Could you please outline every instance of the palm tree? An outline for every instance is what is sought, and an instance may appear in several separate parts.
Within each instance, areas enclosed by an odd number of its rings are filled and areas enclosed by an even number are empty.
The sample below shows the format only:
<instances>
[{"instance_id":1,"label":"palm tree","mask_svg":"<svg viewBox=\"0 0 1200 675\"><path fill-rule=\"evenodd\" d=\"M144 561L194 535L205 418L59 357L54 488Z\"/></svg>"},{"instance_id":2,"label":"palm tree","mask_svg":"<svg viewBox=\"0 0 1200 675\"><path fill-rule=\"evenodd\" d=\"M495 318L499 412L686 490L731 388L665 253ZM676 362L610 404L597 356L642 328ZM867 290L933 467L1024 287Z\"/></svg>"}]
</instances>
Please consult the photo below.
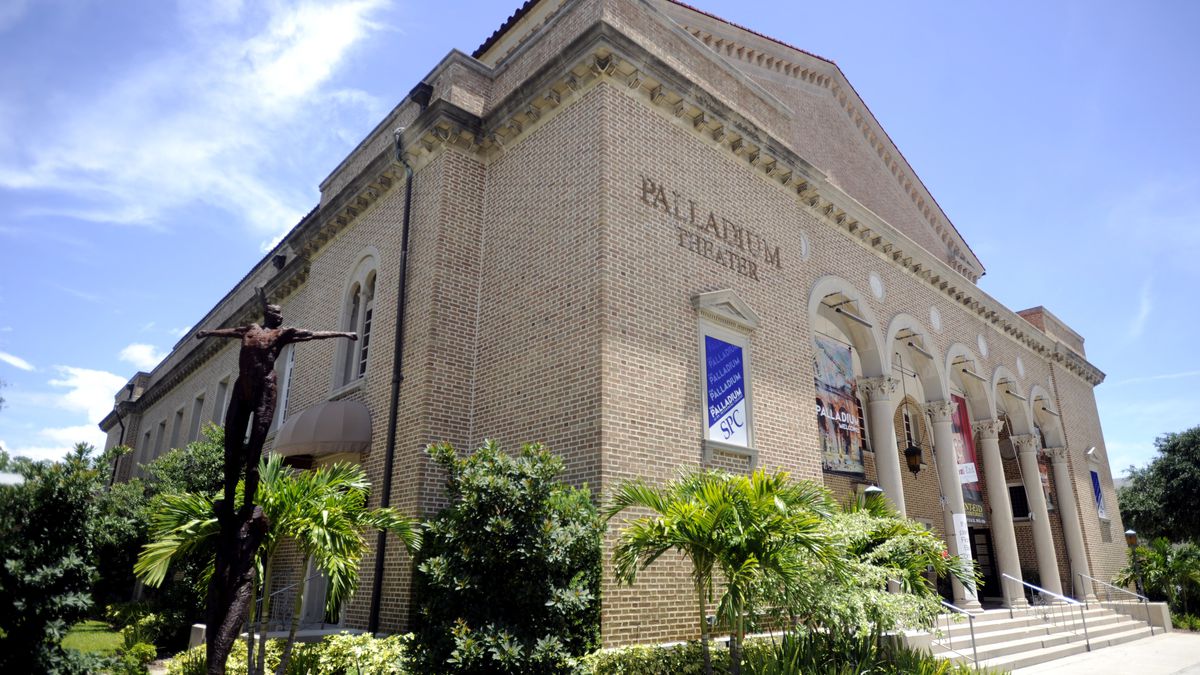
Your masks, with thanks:
<instances>
[{"instance_id":1,"label":"palm tree","mask_svg":"<svg viewBox=\"0 0 1200 675\"><path fill-rule=\"evenodd\" d=\"M617 489L604 513L609 520L628 508L648 509L652 515L635 518L623 527L613 553L618 581L633 584L638 573L671 549L691 560L706 675L711 675L710 630L706 617L706 606L712 599L714 572L719 569L726 579L726 589L719 604L719 614L731 631L731 669L736 673L740 666L738 649L761 584L765 581L785 582L798 573L802 551L824 558L834 557L818 527L830 504L826 491L810 483L791 484L786 473L767 474L760 470L749 476L736 476L712 470L686 472L661 487L651 487L641 481L623 482Z\"/></svg>"},{"instance_id":2,"label":"palm tree","mask_svg":"<svg viewBox=\"0 0 1200 675\"><path fill-rule=\"evenodd\" d=\"M259 614L260 643L256 665L254 661L253 631L249 631L248 671L262 673L265 665L265 643L276 554L282 541L294 541L301 553L301 579L310 562L328 578L327 611L335 611L358 587L358 566L367 545L363 535L367 529L385 530L397 535L411 552L419 549L419 535L415 522L391 508L366 508L368 484L361 466L336 464L305 472L285 468L280 457L273 454L263 461L257 498L270 527L257 556L262 584L262 604ZM211 495L162 495L151 529L151 542L145 546L134 570L147 585L158 586L164 580L171 563L219 533ZM278 672L282 674L290 657L303 601L304 583L296 594L290 631Z\"/></svg>"},{"instance_id":3,"label":"palm tree","mask_svg":"<svg viewBox=\"0 0 1200 675\"><path fill-rule=\"evenodd\" d=\"M1190 599L1200 592L1200 547L1193 543L1172 544L1166 537L1158 537L1145 546L1138 546L1129 553L1130 565L1119 572L1114 581L1118 586L1132 586L1140 571L1146 595L1166 600L1173 611L1189 612Z\"/></svg>"},{"instance_id":4,"label":"palm tree","mask_svg":"<svg viewBox=\"0 0 1200 675\"><path fill-rule=\"evenodd\" d=\"M634 519L626 524L614 549L613 556L618 581L633 585L638 571L647 567L669 550L675 550L689 559L692 565L692 580L697 602L705 675L711 675L710 632L706 608L712 597L713 575L717 554L720 548L719 533L732 512L717 498L724 476L715 471L686 473L661 488L650 487L642 481L626 481L618 486L604 514L607 522L627 508L636 507L650 510L654 515Z\"/></svg>"},{"instance_id":5,"label":"palm tree","mask_svg":"<svg viewBox=\"0 0 1200 675\"><path fill-rule=\"evenodd\" d=\"M726 497L731 503L735 517L728 521L730 528L723 538L724 545L717 560L726 581L726 588L718 608L718 614L730 629L731 673L740 673L741 660L740 647L762 599L774 591L787 588L795 583L807 565L815 562L836 568L840 558L823 526L833 507L828 492L822 487L810 482L792 482L786 472L769 474L759 469L749 476L728 476L726 484Z\"/></svg>"}]
</instances>

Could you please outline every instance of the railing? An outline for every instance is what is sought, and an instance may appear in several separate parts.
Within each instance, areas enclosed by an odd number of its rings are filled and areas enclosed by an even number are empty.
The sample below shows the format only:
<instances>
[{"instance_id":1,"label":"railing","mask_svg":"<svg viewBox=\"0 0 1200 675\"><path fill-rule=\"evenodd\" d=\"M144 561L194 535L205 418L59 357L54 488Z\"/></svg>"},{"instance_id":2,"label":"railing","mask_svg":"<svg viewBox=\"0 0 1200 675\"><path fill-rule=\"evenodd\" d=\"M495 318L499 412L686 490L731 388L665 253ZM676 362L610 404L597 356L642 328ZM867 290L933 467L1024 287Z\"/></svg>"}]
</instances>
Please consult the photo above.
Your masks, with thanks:
<instances>
[{"instance_id":1,"label":"railing","mask_svg":"<svg viewBox=\"0 0 1200 675\"><path fill-rule=\"evenodd\" d=\"M1063 628L1077 635L1082 631L1087 651L1091 651L1090 639L1086 621L1086 606L1078 601L1021 580L1005 573L1001 574L1002 581L1015 582L1040 594L1040 604L1038 596L1034 596L1034 600L1031 604L1031 611L1035 612L1046 622ZM1013 609L1010 605L1010 619L1015 616ZM1055 602L1046 602L1047 598L1051 599ZM1076 620L1076 608L1079 612Z\"/></svg>"},{"instance_id":2,"label":"railing","mask_svg":"<svg viewBox=\"0 0 1200 675\"><path fill-rule=\"evenodd\" d=\"M1150 628L1152 637L1154 633L1154 624L1151 618L1150 609L1150 600L1145 596L1111 584L1082 573L1077 573L1082 585L1085 585L1084 580L1090 580L1093 584L1093 592L1096 584L1100 584L1104 593L1104 603L1117 604L1137 603L1143 606L1147 624ZM1118 598L1125 597L1125 600L1113 600L1112 595L1114 591L1118 593ZM1131 610L1129 615L1132 619L1134 615Z\"/></svg>"},{"instance_id":3,"label":"railing","mask_svg":"<svg viewBox=\"0 0 1200 675\"><path fill-rule=\"evenodd\" d=\"M978 654L975 631L975 616L971 613L943 600L940 603L946 608L957 614L966 616L969 623L970 635L970 645L973 655L969 657L953 647L953 638L950 628L952 618L950 614L945 614L946 625L945 642L941 641L938 637L941 628L939 619L938 625L935 626L934 640L939 646L964 658L969 658L973 663L975 670L979 670Z\"/></svg>"}]
</instances>

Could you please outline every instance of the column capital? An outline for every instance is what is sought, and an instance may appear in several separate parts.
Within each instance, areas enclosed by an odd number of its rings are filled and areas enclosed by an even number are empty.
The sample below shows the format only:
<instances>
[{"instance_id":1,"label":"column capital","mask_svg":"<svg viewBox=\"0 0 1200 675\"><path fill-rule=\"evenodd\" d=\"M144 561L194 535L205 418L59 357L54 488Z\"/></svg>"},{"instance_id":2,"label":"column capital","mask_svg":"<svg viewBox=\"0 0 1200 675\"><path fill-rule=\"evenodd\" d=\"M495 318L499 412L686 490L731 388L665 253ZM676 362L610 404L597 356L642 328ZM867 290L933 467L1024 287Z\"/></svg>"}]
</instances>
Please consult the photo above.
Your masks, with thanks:
<instances>
[{"instance_id":1,"label":"column capital","mask_svg":"<svg viewBox=\"0 0 1200 675\"><path fill-rule=\"evenodd\" d=\"M1003 428L1005 423L1003 419L995 418L976 420L972 422L972 426L976 432L980 439L998 439L999 435Z\"/></svg>"},{"instance_id":2,"label":"column capital","mask_svg":"<svg viewBox=\"0 0 1200 675\"><path fill-rule=\"evenodd\" d=\"M1020 454L1031 453L1036 454L1041 450L1040 441L1037 436L1030 434L1025 434L1021 435L1015 435L1011 436L1011 441Z\"/></svg>"},{"instance_id":3,"label":"column capital","mask_svg":"<svg viewBox=\"0 0 1200 675\"><path fill-rule=\"evenodd\" d=\"M951 422L955 413L956 403L952 400L946 400L944 401L935 401L927 404L925 407L926 412L931 415L934 422Z\"/></svg>"},{"instance_id":4,"label":"column capital","mask_svg":"<svg viewBox=\"0 0 1200 675\"><path fill-rule=\"evenodd\" d=\"M1045 449L1045 450L1055 464L1067 464L1069 460L1069 453L1067 447L1050 447Z\"/></svg>"},{"instance_id":5,"label":"column capital","mask_svg":"<svg viewBox=\"0 0 1200 675\"><path fill-rule=\"evenodd\" d=\"M865 378L859 379L857 384L860 390L868 401L890 401L896 393L899 383L898 379L886 375L881 377Z\"/></svg>"}]
</instances>

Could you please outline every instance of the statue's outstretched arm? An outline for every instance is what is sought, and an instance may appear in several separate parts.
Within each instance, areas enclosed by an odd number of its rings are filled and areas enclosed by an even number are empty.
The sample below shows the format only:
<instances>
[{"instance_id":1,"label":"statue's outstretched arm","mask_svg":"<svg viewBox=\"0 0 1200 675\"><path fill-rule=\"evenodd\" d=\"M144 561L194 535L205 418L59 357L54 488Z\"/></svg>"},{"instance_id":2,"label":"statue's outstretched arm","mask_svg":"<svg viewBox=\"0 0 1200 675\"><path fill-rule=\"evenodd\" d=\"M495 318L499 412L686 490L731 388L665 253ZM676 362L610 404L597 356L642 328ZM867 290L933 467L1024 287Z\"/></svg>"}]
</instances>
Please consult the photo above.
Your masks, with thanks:
<instances>
[{"instance_id":1,"label":"statue's outstretched arm","mask_svg":"<svg viewBox=\"0 0 1200 675\"><path fill-rule=\"evenodd\" d=\"M357 334L353 332L323 331L311 331L303 329L290 329L288 335L288 342L299 342L337 338L345 338L352 341L357 340Z\"/></svg>"},{"instance_id":2,"label":"statue's outstretched arm","mask_svg":"<svg viewBox=\"0 0 1200 675\"><path fill-rule=\"evenodd\" d=\"M224 329L204 330L199 331L195 334L197 339L204 339L209 337L232 338L242 338L248 331L250 327L244 326Z\"/></svg>"}]
</instances>

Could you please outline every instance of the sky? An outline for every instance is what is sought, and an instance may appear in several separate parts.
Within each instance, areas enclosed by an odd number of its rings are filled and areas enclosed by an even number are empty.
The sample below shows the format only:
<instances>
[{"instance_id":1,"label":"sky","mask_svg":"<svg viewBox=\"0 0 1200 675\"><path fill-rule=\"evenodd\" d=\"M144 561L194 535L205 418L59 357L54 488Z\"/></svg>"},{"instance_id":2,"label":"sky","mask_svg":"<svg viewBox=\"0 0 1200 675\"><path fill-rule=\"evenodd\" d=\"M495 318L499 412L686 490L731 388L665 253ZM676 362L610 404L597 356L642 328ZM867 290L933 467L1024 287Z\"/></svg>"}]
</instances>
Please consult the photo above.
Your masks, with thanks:
<instances>
[{"instance_id":1,"label":"sky","mask_svg":"<svg viewBox=\"0 0 1200 675\"><path fill-rule=\"evenodd\" d=\"M472 52L521 2L354 0L322 2L122 0L0 0L0 372L1 388L0 447L34 458L58 458L76 441L104 444L96 423L111 409L114 394L136 370L150 370L289 228L318 202L318 185L375 124L452 49ZM1087 358L1108 375L1096 392L1113 472L1151 460L1156 436L1200 424L1200 312L1193 292L1200 284L1200 91L1195 78L1200 62L1200 3L1155 1L783 3L753 0L690 0L702 9L836 61L989 271L979 286L1014 310L1043 304L1086 338Z\"/></svg>"}]
</instances>

